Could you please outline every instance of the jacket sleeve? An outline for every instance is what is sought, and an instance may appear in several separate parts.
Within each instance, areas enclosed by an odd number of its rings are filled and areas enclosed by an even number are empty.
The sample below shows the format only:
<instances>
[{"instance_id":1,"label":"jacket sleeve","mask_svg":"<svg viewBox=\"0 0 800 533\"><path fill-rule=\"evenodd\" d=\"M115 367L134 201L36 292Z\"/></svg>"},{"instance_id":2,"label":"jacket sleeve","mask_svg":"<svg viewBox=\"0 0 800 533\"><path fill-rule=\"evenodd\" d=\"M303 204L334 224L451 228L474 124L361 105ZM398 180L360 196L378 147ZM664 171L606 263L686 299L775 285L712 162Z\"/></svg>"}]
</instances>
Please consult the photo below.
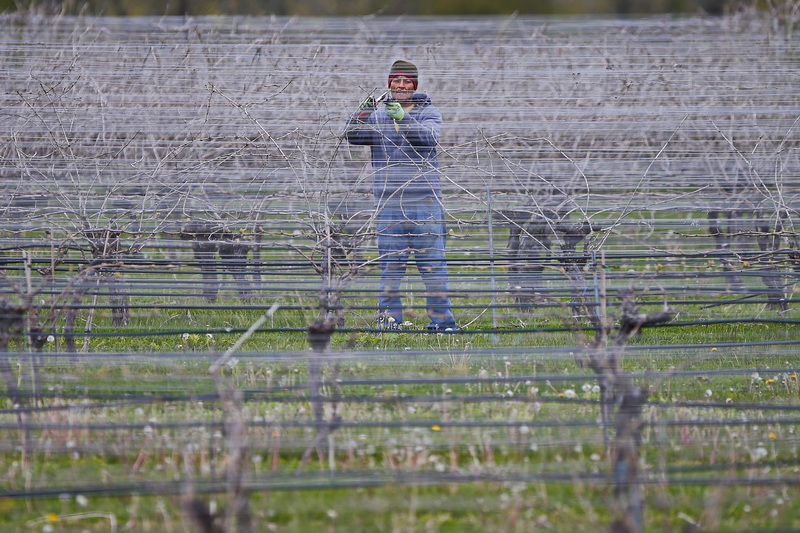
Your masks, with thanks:
<instances>
[{"instance_id":1,"label":"jacket sleeve","mask_svg":"<svg viewBox=\"0 0 800 533\"><path fill-rule=\"evenodd\" d=\"M424 147L434 147L439 141L442 120L441 113L434 106L424 107L421 113L417 114L407 114L400 123L400 128L409 144L413 146Z\"/></svg>"},{"instance_id":2,"label":"jacket sleeve","mask_svg":"<svg viewBox=\"0 0 800 533\"><path fill-rule=\"evenodd\" d=\"M345 127L345 136L348 142L355 145L372 145L376 143L376 128L371 119L374 114L374 107L372 110L366 109L357 109L349 118Z\"/></svg>"}]
</instances>

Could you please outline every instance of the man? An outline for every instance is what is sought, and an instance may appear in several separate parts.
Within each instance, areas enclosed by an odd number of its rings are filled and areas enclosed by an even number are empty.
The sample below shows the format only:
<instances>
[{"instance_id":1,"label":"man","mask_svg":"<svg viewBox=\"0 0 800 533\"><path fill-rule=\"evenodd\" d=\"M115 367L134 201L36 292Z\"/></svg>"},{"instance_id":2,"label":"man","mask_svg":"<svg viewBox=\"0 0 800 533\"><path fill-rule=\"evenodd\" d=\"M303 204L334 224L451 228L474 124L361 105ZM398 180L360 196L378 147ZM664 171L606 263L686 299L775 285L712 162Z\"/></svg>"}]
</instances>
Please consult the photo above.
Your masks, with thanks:
<instances>
[{"instance_id":1,"label":"man","mask_svg":"<svg viewBox=\"0 0 800 533\"><path fill-rule=\"evenodd\" d=\"M451 331L457 328L450 304L445 251L446 232L437 157L437 147L442 119L441 114L426 94L416 93L418 82L418 68L408 61L398 60L391 67L388 79L389 91L384 105L371 97L366 99L349 119L344 133L351 144L370 146L373 171L373 191L377 215L377 235L381 273L379 288L379 326L396 330L403 321L403 311L400 288L411 252L427 290L427 313L430 319L429 330Z\"/></svg>"}]
</instances>

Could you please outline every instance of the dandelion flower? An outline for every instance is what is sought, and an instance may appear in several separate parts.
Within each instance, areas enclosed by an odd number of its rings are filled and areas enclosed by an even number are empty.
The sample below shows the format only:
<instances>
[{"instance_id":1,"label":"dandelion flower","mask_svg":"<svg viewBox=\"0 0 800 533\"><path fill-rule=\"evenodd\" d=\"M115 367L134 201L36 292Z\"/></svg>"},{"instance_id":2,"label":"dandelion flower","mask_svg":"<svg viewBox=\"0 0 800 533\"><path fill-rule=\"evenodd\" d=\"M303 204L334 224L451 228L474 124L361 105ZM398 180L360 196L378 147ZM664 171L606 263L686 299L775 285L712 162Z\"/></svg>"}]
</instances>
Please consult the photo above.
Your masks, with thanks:
<instances>
[{"instance_id":1,"label":"dandelion flower","mask_svg":"<svg viewBox=\"0 0 800 533\"><path fill-rule=\"evenodd\" d=\"M705 392L705 396L707 397L711 397L713 394L713 392L709 389L708 388Z\"/></svg>"},{"instance_id":2,"label":"dandelion flower","mask_svg":"<svg viewBox=\"0 0 800 533\"><path fill-rule=\"evenodd\" d=\"M59 518L57 514L51 512L46 515L46 518L47 522L52 523L58 522Z\"/></svg>"},{"instance_id":3,"label":"dandelion flower","mask_svg":"<svg viewBox=\"0 0 800 533\"><path fill-rule=\"evenodd\" d=\"M572 389L566 389L564 392L564 396L569 399L572 399L576 397L576 394L574 390Z\"/></svg>"},{"instance_id":4,"label":"dandelion flower","mask_svg":"<svg viewBox=\"0 0 800 533\"><path fill-rule=\"evenodd\" d=\"M775 433L774 432L770 432L769 434L769 438L772 439L777 439L777 437Z\"/></svg>"},{"instance_id":5,"label":"dandelion flower","mask_svg":"<svg viewBox=\"0 0 800 533\"><path fill-rule=\"evenodd\" d=\"M432 427L431 425L431 430L436 432L441 431L441 427L438 425L433 425Z\"/></svg>"}]
</instances>

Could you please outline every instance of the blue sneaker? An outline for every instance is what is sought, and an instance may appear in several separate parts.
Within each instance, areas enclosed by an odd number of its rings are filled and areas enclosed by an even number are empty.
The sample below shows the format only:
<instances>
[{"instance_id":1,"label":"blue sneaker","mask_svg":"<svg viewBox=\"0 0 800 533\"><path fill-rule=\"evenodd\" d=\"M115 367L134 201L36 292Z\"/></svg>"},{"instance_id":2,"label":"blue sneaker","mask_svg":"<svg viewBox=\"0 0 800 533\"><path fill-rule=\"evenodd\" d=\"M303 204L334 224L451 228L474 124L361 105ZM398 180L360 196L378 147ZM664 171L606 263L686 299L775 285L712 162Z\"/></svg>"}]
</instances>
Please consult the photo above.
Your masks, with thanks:
<instances>
[{"instance_id":1,"label":"blue sneaker","mask_svg":"<svg viewBox=\"0 0 800 533\"><path fill-rule=\"evenodd\" d=\"M431 322L427 327L428 332L446 333L450 333L457 330L459 328L455 325L449 326L445 326L441 325Z\"/></svg>"}]
</instances>

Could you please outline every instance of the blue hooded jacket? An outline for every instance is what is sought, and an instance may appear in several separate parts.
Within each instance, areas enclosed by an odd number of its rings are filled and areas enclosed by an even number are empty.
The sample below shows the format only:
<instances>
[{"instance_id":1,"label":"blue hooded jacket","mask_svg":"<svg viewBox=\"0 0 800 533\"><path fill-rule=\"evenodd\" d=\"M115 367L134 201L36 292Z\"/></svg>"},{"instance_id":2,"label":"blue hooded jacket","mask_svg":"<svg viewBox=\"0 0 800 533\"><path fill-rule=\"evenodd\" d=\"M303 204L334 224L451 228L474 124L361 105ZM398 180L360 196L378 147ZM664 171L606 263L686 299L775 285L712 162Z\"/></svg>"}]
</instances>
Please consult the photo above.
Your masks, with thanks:
<instances>
[{"instance_id":1,"label":"blue hooded jacket","mask_svg":"<svg viewBox=\"0 0 800 533\"><path fill-rule=\"evenodd\" d=\"M397 205L431 197L441 199L441 181L437 159L437 148L442 120L441 114L426 94L416 93L412 96L413 107L405 112L404 119L396 121L387 115L385 108L381 105L370 114L368 110L359 110L349 118L345 131L346 138L352 145L370 145L373 171L373 192L376 205L381 206L389 204Z\"/></svg>"}]
</instances>

